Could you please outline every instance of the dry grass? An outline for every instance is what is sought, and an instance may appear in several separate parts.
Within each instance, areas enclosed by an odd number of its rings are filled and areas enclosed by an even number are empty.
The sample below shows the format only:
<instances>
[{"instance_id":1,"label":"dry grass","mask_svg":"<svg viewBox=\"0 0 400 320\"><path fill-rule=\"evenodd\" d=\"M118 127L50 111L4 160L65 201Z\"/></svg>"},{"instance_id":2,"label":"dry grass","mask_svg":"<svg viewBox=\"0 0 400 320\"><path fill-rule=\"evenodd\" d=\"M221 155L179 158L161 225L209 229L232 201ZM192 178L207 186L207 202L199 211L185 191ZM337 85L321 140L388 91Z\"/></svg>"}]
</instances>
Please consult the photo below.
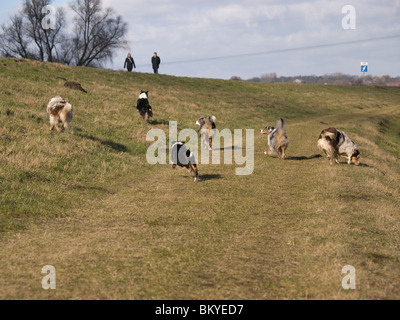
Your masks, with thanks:
<instances>
[{"instance_id":1,"label":"dry grass","mask_svg":"<svg viewBox=\"0 0 400 320\"><path fill-rule=\"evenodd\" d=\"M1 92L0 135L0 192L1 200L0 299L365 299L396 299L400 298L399 185L398 134L400 93L397 89L263 84L122 73L0 59L0 65L7 64L0 82L5 90ZM201 115L216 115L218 128L255 128L255 170L251 176L235 176L235 165L199 165L202 182L195 184L186 170L159 165L151 166L145 162L145 152L148 145L144 137L150 128L168 129L168 120L178 121L180 128L194 128L193 122ZM320 131L330 125L346 131L361 147L361 167L344 164L330 166L327 159L317 156L316 140ZM53 94L65 96L76 108L71 130L63 135L49 134L44 106ZM290 143L286 161L264 156L267 140L257 131L280 116L285 119ZM155 122L150 126L141 120L133 107L140 89L150 90L150 101L155 111ZM47 292L41 288L41 267L51 264L57 269L57 290ZM354 265L357 273L357 289L349 291L341 289L341 269L346 264ZM47 80L54 75L80 82L89 94L72 92L62 86L64 81Z\"/></svg>"}]
</instances>

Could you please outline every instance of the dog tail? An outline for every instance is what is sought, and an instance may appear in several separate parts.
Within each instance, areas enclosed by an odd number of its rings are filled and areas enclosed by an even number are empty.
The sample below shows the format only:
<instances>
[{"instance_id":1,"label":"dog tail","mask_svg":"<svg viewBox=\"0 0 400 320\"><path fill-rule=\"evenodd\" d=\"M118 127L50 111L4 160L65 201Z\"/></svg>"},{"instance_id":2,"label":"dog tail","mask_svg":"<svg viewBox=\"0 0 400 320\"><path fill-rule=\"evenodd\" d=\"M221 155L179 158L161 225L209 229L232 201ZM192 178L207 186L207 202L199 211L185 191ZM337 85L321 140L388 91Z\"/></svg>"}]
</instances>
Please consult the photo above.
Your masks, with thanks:
<instances>
[{"instance_id":1,"label":"dog tail","mask_svg":"<svg viewBox=\"0 0 400 320\"><path fill-rule=\"evenodd\" d=\"M337 148L338 140L341 135L339 131L335 128L331 127L330 128L323 130L320 135L317 144L318 148L322 151L326 153L326 154L330 160L331 164L335 161L337 162L338 152Z\"/></svg>"},{"instance_id":2,"label":"dog tail","mask_svg":"<svg viewBox=\"0 0 400 320\"><path fill-rule=\"evenodd\" d=\"M330 128L323 130L320 135L319 139L324 139L328 141L333 145L335 146L337 145L341 134L340 133L336 128L330 127Z\"/></svg>"},{"instance_id":3,"label":"dog tail","mask_svg":"<svg viewBox=\"0 0 400 320\"><path fill-rule=\"evenodd\" d=\"M68 113L72 111L72 105L70 103L66 103L64 108L62 109L64 109L66 113Z\"/></svg>"},{"instance_id":4,"label":"dog tail","mask_svg":"<svg viewBox=\"0 0 400 320\"><path fill-rule=\"evenodd\" d=\"M212 123L214 123L216 121L216 117L214 116L208 116L208 120Z\"/></svg>"},{"instance_id":5,"label":"dog tail","mask_svg":"<svg viewBox=\"0 0 400 320\"><path fill-rule=\"evenodd\" d=\"M61 97L60 96L56 96L51 99L47 106L47 112L49 113L53 113L57 112L62 109L67 105L67 102Z\"/></svg>"},{"instance_id":6,"label":"dog tail","mask_svg":"<svg viewBox=\"0 0 400 320\"><path fill-rule=\"evenodd\" d=\"M279 118L276 123L276 126L277 134L281 136L285 136L286 135L286 131L284 121L282 118Z\"/></svg>"},{"instance_id":7,"label":"dog tail","mask_svg":"<svg viewBox=\"0 0 400 320\"><path fill-rule=\"evenodd\" d=\"M139 99L148 99L148 92L141 90L141 92L139 96Z\"/></svg>"}]
</instances>

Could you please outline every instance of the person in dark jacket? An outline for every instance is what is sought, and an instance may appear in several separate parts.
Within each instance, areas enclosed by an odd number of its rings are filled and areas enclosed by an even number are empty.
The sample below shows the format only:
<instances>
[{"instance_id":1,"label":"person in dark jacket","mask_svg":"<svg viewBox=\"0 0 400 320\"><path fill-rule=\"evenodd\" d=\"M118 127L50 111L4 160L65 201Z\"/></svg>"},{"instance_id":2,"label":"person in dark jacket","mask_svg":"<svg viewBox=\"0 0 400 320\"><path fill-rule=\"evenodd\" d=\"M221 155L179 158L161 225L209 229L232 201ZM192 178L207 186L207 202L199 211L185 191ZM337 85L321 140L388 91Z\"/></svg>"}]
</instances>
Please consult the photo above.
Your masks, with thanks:
<instances>
[{"instance_id":1,"label":"person in dark jacket","mask_svg":"<svg viewBox=\"0 0 400 320\"><path fill-rule=\"evenodd\" d=\"M130 53L128 53L128 55L125 61L124 68L127 68L128 72L131 72L133 68L133 66L136 70L136 66L134 61Z\"/></svg>"},{"instance_id":2,"label":"person in dark jacket","mask_svg":"<svg viewBox=\"0 0 400 320\"><path fill-rule=\"evenodd\" d=\"M158 57L156 52L154 52L154 54L151 60L153 69L155 74L158 74L158 70L161 62L161 60L159 56Z\"/></svg>"}]
</instances>

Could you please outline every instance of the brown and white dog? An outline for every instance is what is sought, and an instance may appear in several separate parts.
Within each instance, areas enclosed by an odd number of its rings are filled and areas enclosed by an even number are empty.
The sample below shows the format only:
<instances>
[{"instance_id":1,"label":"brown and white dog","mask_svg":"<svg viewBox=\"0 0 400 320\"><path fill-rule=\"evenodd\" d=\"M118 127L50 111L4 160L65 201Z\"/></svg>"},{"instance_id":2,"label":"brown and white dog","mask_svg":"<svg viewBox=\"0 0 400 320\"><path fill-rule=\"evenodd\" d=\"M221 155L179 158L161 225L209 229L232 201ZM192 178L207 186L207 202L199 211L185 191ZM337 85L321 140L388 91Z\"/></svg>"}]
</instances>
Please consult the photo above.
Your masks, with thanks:
<instances>
[{"instance_id":1,"label":"brown and white dog","mask_svg":"<svg viewBox=\"0 0 400 320\"><path fill-rule=\"evenodd\" d=\"M286 131L284 121L282 118L279 118L276 123L276 128L272 126L267 126L261 130L261 134L268 134L268 141L269 149L263 153L267 155L273 154L277 154L279 159L285 159L285 152L289 145L289 140L286 134Z\"/></svg>"},{"instance_id":2,"label":"brown and white dog","mask_svg":"<svg viewBox=\"0 0 400 320\"><path fill-rule=\"evenodd\" d=\"M174 142L172 143L171 152L170 150L171 156L172 168L175 169L177 165L181 167L183 167L187 168L190 172L194 172L194 182L200 181L199 180L199 176L196 161L193 152L192 152L186 148L185 143L183 142L177 141L179 142Z\"/></svg>"},{"instance_id":3,"label":"brown and white dog","mask_svg":"<svg viewBox=\"0 0 400 320\"><path fill-rule=\"evenodd\" d=\"M58 132L62 132L68 127L72 120L73 114L73 109L71 105L66 100L59 96L54 96L50 101L47 106L47 113L49 114L50 122L50 130L56 129ZM61 129L57 126L60 122L62 124Z\"/></svg>"},{"instance_id":4,"label":"brown and white dog","mask_svg":"<svg viewBox=\"0 0 400 320\"><path fill-rule=\"evenodd\" d=\"M334 162L339 163L338 156L346 157L349 165L353 161L355 165L359 165L359 161L360 155L359 147L349 138L347 134L332 127L322 130L317 143L318 148L325 153L329 160L332 165Z\"/></svg>"},{"instance_id":5,"label":"brown and white dog","mask_svg":"<svg viewBox=\"0 0 400 320\"><path fill-rule=\"evenodd\" d=\"M198 132L201 137L201 144L203 148L207 148L207 139L208 141L208 146L209 150L212 150L212 140L215 134L216 124L215 126L216 117L214 116L209 116L205 117L201 117L201 118L197 120L195 124L199 126Z\"/></svg>"}]
</instances>

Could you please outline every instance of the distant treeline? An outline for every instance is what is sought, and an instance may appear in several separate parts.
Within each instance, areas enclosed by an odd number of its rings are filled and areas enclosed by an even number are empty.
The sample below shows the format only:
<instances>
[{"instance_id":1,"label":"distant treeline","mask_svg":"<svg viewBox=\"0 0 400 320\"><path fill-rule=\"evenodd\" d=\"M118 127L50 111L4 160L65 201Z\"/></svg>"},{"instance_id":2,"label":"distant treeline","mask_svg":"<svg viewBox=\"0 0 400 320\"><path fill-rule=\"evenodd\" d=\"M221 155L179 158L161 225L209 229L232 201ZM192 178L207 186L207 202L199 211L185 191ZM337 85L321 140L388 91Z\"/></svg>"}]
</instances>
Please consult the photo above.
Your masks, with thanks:
<instances>
[{"instance_id":1,"label":"distant treeline","mask_svg":"<svg viewBox=\"0 0 400 320\"><path fill-rule=\"evenodd\" d=\"M259 77L254 77L250 79L244 80L239 77L235 76L231 77L231 80L238 80L251 82L270 83L288 83L311 84L318 84L341 85L350 85L354 86L361 85L377 85L396 86L400 86L400 76L396 77L392 77L388 75L380 76L374 76L370 75L360 76L350 75L339 73L327 74L320 76L313 75L303 76L288 76L290 77L280 76L278 77L276 72L263 74Z\"/></svg>"}]
</instances>

